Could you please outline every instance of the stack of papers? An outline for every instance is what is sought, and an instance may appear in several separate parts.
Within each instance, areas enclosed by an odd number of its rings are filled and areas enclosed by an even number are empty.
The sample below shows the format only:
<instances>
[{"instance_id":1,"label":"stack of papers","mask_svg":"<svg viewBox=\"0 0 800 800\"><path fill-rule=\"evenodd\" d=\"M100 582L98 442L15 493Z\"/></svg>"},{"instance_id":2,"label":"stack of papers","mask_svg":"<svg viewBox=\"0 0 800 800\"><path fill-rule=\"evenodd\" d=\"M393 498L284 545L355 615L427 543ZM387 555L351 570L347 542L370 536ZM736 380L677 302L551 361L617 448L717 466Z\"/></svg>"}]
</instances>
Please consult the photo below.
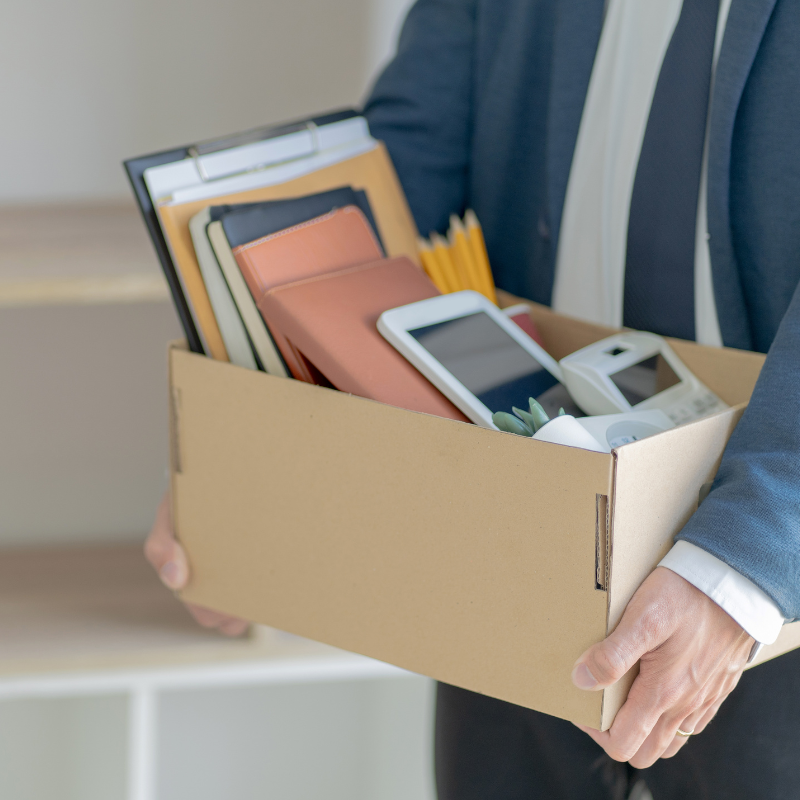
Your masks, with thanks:
<instances>
[{"instance_id":1,"label":"stack of papers","mask_svg":"<svg viewBox=\"0 0 800 800\"><path fill-rule=\"evenodd\" d=\"M361 208L388 255L407 255L416 260L415 228L384 146L371 137L366 120L352 110L322 117L132 159L125 164L141 209L169 283L191 350L211 357L278 374L286 374L285 364L279 359L238 270L225 234L224 215L240 213L245 206L345 189L351 193L337 203L353 202ZM256 236L259 222L249 228ZM259 235L276 232L265 228Z\"/></svg>"},{"instance_id":2,"label":"stack of papers","mask_svg":"<svg viewBox=\"0 0 800 800\"><path fill-rule=\"evenodd\" d=\"M375 324L382 311L452 291L475 288L494 300L494 288L480 228L473 214L462 223L455 217L447 257L453 263L446 286L432 247L422 246L400 184L384 146L371 137L366 120L351 110L274 129L267 129L147 156L125 162L132 184L163 266L191 349L214 359L281 377L289 377L452 419L467 420L461 412L382 338Z\"/></svg>"}]
</instances>

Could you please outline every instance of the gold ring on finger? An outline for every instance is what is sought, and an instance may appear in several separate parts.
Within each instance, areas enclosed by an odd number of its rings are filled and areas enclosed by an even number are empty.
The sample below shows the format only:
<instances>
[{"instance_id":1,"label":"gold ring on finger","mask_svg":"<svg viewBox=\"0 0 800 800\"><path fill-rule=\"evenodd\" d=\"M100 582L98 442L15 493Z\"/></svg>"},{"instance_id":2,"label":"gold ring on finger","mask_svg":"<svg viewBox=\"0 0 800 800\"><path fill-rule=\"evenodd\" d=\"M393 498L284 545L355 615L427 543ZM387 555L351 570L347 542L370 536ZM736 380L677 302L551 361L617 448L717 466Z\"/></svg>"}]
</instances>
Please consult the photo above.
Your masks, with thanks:
<instances>
[{"instance_id":1,"label":"gold ring on finger","mask_svg":"<svg viewBox=\"0 0 800 800\"><path fill-rule=\"evenodd\" d=\"M694 730L687 732L679 728L676 735L686 738L690 737L694 734Z\"/></svg>"}]
</instances>

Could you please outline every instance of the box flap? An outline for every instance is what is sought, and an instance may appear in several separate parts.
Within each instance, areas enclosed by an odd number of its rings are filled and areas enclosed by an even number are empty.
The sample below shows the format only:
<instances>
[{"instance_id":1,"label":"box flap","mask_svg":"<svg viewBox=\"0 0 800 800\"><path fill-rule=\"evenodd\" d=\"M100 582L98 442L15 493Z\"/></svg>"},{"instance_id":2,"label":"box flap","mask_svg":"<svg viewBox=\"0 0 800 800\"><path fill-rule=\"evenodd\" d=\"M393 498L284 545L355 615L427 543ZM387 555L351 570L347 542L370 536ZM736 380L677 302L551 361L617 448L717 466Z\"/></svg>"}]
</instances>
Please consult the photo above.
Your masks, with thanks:
<instances>
[{"instance_id":1,"label":"box flap","mask_svg":"<svg viewBox=\"0 0 800 800\"><path fill-rule=\"evenodd\" d=\"M603 697L574 689L569 678L575 659L606 632L607 594L596 587L598 495L609 496L613 457L539 442L387 406L299 382L275 378L172 349L171 363L176 453L173 496L176 529L191 557L192 579L183 599L290 631L479 692L597 727Z\"/></svg>"},{"instance_id":2,"label":"box flap","mask_svg":"<svg viewBox=\"0 0 800 800\"><path fill-rule=\"evenodd\" d=\"M589 323L556 313L549 307L520 298L498 289L498 301L502 308L518 304L525 304L529 306L531 318L541 334L545 348L557 361L580 349L617 333L619 329Z\"/></svg>"},{"instance_id":3,"label":"box flap","mask_svg":"<svg viewBox=\"0 0 800 800\"><path fill-rule=\"evenodd\" d=\"M766 357L762 354L728 348L716 348L676 339L667 339L675 352L691 371L725 402L732 406L748 404Z\"/></svg>"}]
</instances>

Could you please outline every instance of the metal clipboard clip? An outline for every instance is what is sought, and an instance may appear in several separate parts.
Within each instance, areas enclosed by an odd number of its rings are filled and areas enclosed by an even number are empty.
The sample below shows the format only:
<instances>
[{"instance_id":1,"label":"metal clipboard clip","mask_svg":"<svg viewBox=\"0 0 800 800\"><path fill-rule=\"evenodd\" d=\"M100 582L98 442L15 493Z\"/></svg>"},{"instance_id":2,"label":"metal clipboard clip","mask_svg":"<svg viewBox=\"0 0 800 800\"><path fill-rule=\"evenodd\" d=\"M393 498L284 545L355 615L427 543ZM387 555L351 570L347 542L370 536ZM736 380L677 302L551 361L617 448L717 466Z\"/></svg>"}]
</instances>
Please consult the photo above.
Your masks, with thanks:
<instances>
[{"instance_id":1,"label":"metal clipboard clip","mask_svg":"<svg viewBox=\"0 0 800 800\"><path fill-rule=\"evenodd\" d=\"M258 129L211 143L193 145L188 148L188 155L194 162L199 176L204 183L208 183L264 170L313 157L320 153L321 149L318 125L313 121L286 126L278 129ZM306 131L311 135L311 150L300 154L281 159L258 162L241 169L221 174L209 175L202 157L283 137Z\"/></svg>"}]
</instances>

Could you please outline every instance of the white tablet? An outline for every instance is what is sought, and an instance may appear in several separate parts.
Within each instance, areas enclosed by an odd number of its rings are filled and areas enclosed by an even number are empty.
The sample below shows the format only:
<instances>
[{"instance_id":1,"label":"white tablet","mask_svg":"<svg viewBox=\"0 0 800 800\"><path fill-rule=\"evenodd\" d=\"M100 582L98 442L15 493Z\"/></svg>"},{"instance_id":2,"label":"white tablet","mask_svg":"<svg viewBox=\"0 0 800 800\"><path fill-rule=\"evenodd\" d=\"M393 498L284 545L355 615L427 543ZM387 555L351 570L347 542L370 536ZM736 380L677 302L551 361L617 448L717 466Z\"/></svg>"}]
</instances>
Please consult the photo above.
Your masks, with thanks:
<instances>
[{"instance_id":1,"label":"white tablet","mask_svg":"<svg viewBox=\"0 0 800 800\"><path fill-rule=\"evenodd\" d=\"M511 412L512 406L527 409L530 396L537 399L552 417L562 408L576 416L583 416L560 382L561 371L556 361L483 295L473 291L462 291L433 298L385 312L378 321L378 331L473 422L493 430L492 415L499 411Z\"/></svg>"}]
</instances>

